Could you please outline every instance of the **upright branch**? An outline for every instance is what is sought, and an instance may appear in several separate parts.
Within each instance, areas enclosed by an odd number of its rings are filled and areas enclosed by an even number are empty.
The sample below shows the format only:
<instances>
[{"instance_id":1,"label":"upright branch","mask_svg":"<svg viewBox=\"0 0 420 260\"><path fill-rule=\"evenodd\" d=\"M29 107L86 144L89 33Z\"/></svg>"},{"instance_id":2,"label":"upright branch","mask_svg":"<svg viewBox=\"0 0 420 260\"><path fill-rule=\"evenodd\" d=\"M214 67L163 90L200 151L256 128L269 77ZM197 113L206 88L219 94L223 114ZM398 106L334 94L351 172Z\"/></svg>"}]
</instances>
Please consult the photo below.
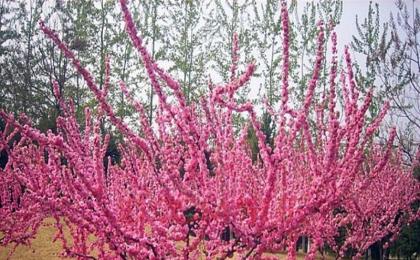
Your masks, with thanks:
<instances>
[{"instance_id":1,"label":"upright branch","mask_svg":"<svg viewBox=\"0 0 420 260\"><path fill-rule=\"evenodd\" d=\"M289 55L289 20L287 6L287 2L283 0L281 2L281 15L283 40L282 53L282 74L281 78L282 86L282 92L281 105L282 113L286 113L288 109L287 102L288 102L289 74L289 60L290 62Z\"/></svg>"}]
</instances>

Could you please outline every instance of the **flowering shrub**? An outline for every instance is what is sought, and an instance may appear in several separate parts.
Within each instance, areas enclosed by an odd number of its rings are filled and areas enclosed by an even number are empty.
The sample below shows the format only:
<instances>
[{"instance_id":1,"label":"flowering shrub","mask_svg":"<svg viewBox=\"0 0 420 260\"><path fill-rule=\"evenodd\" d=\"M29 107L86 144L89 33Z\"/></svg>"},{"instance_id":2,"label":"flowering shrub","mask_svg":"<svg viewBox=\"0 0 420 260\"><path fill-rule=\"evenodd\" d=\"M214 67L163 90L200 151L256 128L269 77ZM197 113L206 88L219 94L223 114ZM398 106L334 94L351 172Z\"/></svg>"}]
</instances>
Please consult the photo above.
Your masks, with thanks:
<instances>
[{"instance_id":1,"label":"flowering shrub","mask_svg":"<svg viewBox=\"0 0 420 260\"><path fill-rule=\"evenodd\" d=\"M110 68L107 62L107 80L104 89L99 89L93 77L56 33L40 22L41 29L73 64L99 102L101 113L94 119L86 108L84 127L78 124L72 104L59 96L58 86L54 82L55 94L60 103L62 114L57 120L57 132L44 134L32 127L25 117L17 119L4 112L0 114L6 125L0 137L0 150L6 151L8 159L6 165L0 169L0 228L2 244L24 244L34 237L43 220L53 217L58 231L56 238L62 241L64 255L80 258L122 259L195 259L201 256L224 259L235 254L244 258L270 258L263 252L273 252L287 249L289 258L294 259L297 239L304 234L314 241L307 258L313 259L318 248L327 244L341 256L350 248L357 250L357 258L372 244L386 236L395 236L403 224L418 218L419 214L409 206L419 198L419 185L411 176L410 168L404 167L398 151L392 148L396 130L390 130L387 145L376 144L373 137L386 113L389 105L369 124L365 119L372 97L372 90L361 99L353 77L349 52L345 52L347 70L341 73L340 83L344 98L344 116L336 111L337 62L336 35L332 34L333 53L328 95L317 104L313 97L324 58L324 34L319 26L317 57L304 101L299 109L291 108L288 96L289 49L288 40L288 16L286 3L282 1L283 53L280 109L269 108L278 126L273 148L267 144L253 105L235 103L235 92L247 83L255 70L255 64L249 64L243 74L237 75L238 41L235 35L230 82L220 85L209 84L209 93L200 104L187 104L179 83L153 61L136 29L125 0L120 0L127 31L145 67L159 102L155 126L150 125L141 104L133 99L123 81L119 87L139 113L142 132L137 134L117 116L107 101ZM104 161L110 137L100 135L100 123L106 117L125 138L119 147L121 162ZM253 162L247 140L248 127L252 127L258 140L259 158ZM237 134L232 123L234 113L245 113L251 123ZM341 227L347 231L342 244L335 242ZM312 107L316 112L315 128L310 126L309 115ZM172 103L168 99L164 86L176 97ZM65 235L64 226L70 230L71 240Z\"/></svg>"}]
</instances>

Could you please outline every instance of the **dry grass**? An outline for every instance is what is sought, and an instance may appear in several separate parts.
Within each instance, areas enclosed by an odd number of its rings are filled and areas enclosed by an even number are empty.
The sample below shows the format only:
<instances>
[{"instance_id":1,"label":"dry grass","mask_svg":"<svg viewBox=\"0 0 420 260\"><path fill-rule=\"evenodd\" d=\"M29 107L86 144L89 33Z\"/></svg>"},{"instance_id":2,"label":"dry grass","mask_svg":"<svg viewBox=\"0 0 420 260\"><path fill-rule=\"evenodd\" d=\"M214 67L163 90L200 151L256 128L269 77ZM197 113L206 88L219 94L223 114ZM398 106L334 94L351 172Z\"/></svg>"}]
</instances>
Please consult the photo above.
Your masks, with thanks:
<instances>
[{"instance_id":1,"label":"dry grass","mask_svg":"<svg viewBox=\"0 0 420 260\"><path fill-rule=\"evenodd\" d=\"M53 238L56 233L56 228L52 224L52 219L46 220L40 229L36 237L31 242L31 246L24 246L22 245L17 247L16 250L10 259L15 260L19 260L23 259L28 260L49 260L62 259L61 254L62 249L60 241L52 242ZM0 246L0 260L6 259L12 249L12 246L4 247ZM276 254L268 254L266 255L276 256L280 259L287 259L286 255L281 253ZM297 255L297 259L304 259L304 254L299 252ZM231 259L237 259L235 256ZM329 256L325 259L331 259ZM68 259L73 259L71 258L65 258Z\"/></svg>"},{"instance_id":2,"label":"dry grass","mask_svg":"<svg viewBox=\"0 0 420 260\"><path fill-rule=\"evenodd\" d=\"M18 246L13 254L10 259L15 260L21 259L30 260L49 260L62 259L61 254L62 249L62 245L60 241L52 242L54 237L56 233L56 228L51 225L52 220L46 220L39 230L35 239L31 240L31 246L26 246L22 245ZM7 259L8 256L13 247L11 246L6 247L0 246L0 259Z\"/></svg>"}]
</instances>

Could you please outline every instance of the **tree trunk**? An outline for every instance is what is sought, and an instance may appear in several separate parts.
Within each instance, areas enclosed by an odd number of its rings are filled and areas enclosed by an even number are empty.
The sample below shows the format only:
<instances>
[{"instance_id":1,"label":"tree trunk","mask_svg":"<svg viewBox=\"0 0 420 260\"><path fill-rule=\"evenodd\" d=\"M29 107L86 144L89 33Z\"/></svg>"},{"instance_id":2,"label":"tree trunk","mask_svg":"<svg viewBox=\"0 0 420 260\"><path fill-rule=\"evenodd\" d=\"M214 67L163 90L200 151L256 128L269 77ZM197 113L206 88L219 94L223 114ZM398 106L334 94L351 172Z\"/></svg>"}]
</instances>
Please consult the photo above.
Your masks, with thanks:
<instances>
[{"instance_id":1,"label":"tree trunk","mask_svg":"<svg viewBox=\"0 0 420 260\"><path fill-rule=\"evenodd\" d=\"M384 259L383 254L382 246L380 242L377 242L370 247L371 253L371 259L374 260L382 260Z\"/></svg>"}]
</instances>

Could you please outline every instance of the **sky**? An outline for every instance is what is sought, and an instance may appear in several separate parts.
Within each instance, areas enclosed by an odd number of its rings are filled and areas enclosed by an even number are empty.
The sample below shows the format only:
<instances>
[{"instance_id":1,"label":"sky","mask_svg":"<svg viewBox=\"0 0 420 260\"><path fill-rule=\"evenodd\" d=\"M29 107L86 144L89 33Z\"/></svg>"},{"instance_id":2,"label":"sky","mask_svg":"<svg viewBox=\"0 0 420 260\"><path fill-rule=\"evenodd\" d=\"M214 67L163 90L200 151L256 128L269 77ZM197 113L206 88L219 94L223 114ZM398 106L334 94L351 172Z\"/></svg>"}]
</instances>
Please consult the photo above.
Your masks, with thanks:
<instances>
[{"instance_id":1,"label":"sky","mask_svg":"<svg viewBox=\"0 0 420 260\"><path fill-rule=\"evenodd\" d=\"M352 39L352 35L357 35L357 31L355 21L356 16L360 17L359 18L359 22L362 22L365 17L367 17L369 2L368 0L343 0L343 12L341 22L336 28L338 36L338 41L342 44L349 44ZM373 3L379 3L379 12L381 21L385 21L389 20L390 12L396 9L395 4L393 0L384 0L380 1L373 1ZM416 1L418 5L420 1ZM412 2L409 0L407 0L407 2Z\"/></svg>"},{"instance_id":2,"label":"sky","mask_svg":"<svg viewBox=\"0 0 420 260\"><path fill-rule=\"evenodd\" d=\"M367 16L369 4L370 0L343 0L343 12L341 22L336 28L336 30L338 37L339 51L342 53L344 45L349 45L352 40L352 35L357 35L357 31L355 21L357 15L359 19L360 24ZM396 12L395 0L378 0L376 1L372 1L372 3L379 3L379 11L381 23L389 20L391 12ZM420 0L402 0L407 3L409 7L415 6L416 8L420 7ZM354 52L352 56L355 56ZM357 55L355 58L358 59Z\"/></svg>"}]
</instances>

